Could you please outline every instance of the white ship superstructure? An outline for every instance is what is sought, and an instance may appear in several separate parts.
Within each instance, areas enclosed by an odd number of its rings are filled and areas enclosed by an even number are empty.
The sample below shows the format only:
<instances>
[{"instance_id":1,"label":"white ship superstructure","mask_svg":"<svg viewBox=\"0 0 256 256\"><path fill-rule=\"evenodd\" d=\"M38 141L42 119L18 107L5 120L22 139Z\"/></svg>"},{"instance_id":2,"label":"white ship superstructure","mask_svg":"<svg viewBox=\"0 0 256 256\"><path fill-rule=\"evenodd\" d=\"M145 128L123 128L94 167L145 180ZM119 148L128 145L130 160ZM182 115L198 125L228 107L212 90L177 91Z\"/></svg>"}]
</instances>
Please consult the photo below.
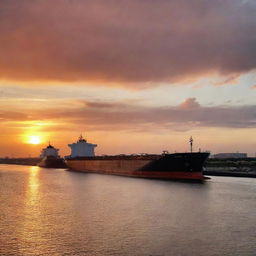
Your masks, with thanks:
<instances>
[{"instance_id":1,"label":"white ship superstructure","mask_svg":"<svg viewBox=\"0 0 256 256\"><path fill-rule=\"evenodd\" d=\"M54 147L53 147L50 143L46 148L42 149L40 156L42 158L44 158L50 156L57 158L59 158L60 157L58 153L59 149L58 149Z\"/></svg>"},{"instance_id":2,"label":"white ship superstructure","mask_svg":"<svg viewBox=\"0 0 256 256\"><path fill-rule=\"evenodd\" d=\"M68 144L68 145L71 149L71 154L69 157L73 158L78 157L90 157L95 156L94 148L98 146L96 144L88 143L81 135L76 143Z\"/></svg>"}]
</instances>

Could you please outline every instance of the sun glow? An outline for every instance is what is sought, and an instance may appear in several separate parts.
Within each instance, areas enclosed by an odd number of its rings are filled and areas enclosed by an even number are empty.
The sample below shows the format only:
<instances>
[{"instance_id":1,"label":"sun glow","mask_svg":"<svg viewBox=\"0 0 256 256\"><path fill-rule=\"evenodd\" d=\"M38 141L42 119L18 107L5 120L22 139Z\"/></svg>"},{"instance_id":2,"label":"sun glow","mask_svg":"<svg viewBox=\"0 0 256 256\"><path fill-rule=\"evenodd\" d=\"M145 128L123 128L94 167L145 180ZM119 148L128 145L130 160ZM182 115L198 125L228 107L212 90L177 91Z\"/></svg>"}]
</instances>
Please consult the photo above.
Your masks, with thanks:
<instances>
[{"instance_id":1,"label":"sun glow","mask_svg":"<svg viewBox=\"0 0 256 256\"><path fill-rule=\"evenodd\" d=\"M40 136L29 136L28 139L28 143L31 144L40 144L41 143L41 139Z\"/></svg>"}]
</instances>

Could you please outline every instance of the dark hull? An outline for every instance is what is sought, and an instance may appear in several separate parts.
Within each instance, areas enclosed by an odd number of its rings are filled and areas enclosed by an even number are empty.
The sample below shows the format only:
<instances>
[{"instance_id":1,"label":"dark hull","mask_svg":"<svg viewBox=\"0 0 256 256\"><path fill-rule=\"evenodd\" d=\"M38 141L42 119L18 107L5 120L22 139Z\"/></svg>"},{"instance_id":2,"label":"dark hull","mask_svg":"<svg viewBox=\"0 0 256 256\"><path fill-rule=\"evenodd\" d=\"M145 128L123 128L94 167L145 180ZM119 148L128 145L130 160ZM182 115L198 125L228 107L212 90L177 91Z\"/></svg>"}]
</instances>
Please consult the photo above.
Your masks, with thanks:
<instances>
[{"instance_id":1,"label":"dark hull","mask_svg":"<svg viewBox=\"0 0 256 256\"><path fill-rule=\"evenodd\" d=\"M48 168L67 168L67 166L63 159L61 158L57 158L49 156L44 158L37 164L39 167Z\"/></svg>"},{"instance_id":2,"label":"dark hull","mask_svg":"<svg viewBox=\"0 0 256 256\"><path fill-rule=\"evenodd\" d=\"M145 178L166 179L196 180L204 180L204 177L202 173L203 164L208 157L210 153L174 153L176 154L156 155L132 156L113 156L91 157L76 158L66 159L67 166L72 170L77 171L116 175Z\"/></svg>"}]
</instances>

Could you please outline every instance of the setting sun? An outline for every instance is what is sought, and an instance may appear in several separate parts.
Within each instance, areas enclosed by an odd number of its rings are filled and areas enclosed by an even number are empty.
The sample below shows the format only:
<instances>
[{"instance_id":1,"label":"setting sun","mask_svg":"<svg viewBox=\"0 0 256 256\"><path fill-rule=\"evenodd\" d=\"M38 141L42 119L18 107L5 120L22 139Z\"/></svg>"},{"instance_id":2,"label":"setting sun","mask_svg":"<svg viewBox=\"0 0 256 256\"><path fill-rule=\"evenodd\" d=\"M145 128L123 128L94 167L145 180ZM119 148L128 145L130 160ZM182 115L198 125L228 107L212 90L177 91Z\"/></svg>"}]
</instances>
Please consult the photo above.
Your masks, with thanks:
<instances>
[{"instance_id":1,"label":"setting sun","mask_svg":"<svg viewBox=\"0 0 256 256\"><path fill-rule=\"evenodd\" d=\"M41 138L38 136L29 136L28 143L31 144L40 144L41 142Z\"/></svg>"}]
</instances>

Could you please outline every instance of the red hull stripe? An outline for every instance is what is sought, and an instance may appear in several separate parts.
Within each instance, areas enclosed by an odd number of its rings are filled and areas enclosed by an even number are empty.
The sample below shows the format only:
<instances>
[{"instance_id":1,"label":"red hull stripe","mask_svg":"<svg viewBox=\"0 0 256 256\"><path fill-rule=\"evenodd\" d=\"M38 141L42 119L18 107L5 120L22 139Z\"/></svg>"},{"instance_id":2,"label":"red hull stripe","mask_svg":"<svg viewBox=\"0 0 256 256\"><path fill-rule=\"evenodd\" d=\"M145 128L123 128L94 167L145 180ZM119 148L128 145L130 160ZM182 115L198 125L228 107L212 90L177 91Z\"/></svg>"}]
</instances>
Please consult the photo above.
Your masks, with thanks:
<instances>
[{"instance_id":1,"label":"red hull stripe","mask_svg":"<svg viewBox=\"0 0 256 256\"><path fill-rule=\"evenodd\" d=\"M135 171L134 176L139 177L154 178L173 179L190 179L199 180L203 180L204 178L203 174L200 172L136 172Z\"/></svg>"}]
</instances>

